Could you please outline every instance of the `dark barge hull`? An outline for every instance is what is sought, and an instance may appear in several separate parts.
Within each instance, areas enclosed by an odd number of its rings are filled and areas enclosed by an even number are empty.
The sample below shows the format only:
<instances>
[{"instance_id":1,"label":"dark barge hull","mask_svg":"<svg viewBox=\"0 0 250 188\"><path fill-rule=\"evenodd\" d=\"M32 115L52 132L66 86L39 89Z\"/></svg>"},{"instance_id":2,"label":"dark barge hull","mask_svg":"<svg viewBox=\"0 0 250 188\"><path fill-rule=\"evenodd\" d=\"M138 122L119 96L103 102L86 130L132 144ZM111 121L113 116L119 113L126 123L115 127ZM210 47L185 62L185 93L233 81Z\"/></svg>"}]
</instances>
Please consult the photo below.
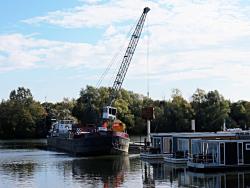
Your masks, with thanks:
<instances>
[{"instance_id":1,"label":"dark barge hull","mask_svg":"<svg viewBox=\"0 0 250 188\"><path fill-rule=\"evenodd\" d=\"M57 136L59 137L49 137L47 138L47 142L48 148L64 151L75 156L89 156L112 155L121 155L126 154L128 153L129 143L129 139L124 136L125 134L113 132L109 132L103 132L87 133L82 135L78 138L68 138Z\"/></svg>"}]
</instances>

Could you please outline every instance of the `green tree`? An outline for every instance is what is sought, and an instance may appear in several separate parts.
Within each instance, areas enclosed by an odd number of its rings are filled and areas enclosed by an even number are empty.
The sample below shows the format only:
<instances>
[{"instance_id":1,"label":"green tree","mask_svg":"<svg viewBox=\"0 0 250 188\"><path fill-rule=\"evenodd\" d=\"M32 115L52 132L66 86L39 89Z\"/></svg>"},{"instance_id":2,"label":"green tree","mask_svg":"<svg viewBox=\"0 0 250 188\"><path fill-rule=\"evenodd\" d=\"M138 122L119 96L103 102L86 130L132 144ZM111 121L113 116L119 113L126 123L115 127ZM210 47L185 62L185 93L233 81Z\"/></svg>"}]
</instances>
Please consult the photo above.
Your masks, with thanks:
<instances>
[{"instance_id":1,"label":"green tree","mask_svg":"<svg viewBox=\"0 0 250 188\"><path fill-rule=\"evenodd\" d=\"M102 87L98 89L91 86L87 86L86 88L81 90L80 97L76 100L76 104L73 108L72 113L82 124L96 124L101 121L102 109L105 106L110 104L107 104L111 92L111 88ZM126 124L127 130L133 132L136 123L140 125L142 120L140 116L141 116L141 109L143 105L142 98L144 98L140 95L121 89L117 94L117 98L113 101L112 106L117 107L117 118ZM134 132L138 132L138 128L137 130Z\"/></svg>"},{"instance_id":2,"label":"green tree","mask_svg":"<svg viewBox=\"0 0 250 188\"><path fill-rule=\"evenodd\" d=\"M168 130L173 131L181 132L182 131L191 131L191 121L193 117L193 111L192 107L189 102L185 100L182 96L181 92L179 90L175 89L172 93L172 100L171 100L167 103L166 104L164 111L164 115L166 119L168 128Z\"/></svg>"},{"instance_id":3,"label":"green tree","mask_svg":"<svg viewBox=\"0 0 250 188\"><path fill-rule=\"evenodd\" d=\"M87 86L86 89L82 89L80 92L80 97L77 99L76 104L73 108L72 111L73 116L74 116L83 124L94 124L98 122L100 115L100 101L102 101L98 89L95 88L91 86Z\"/></svg>"},{"instance_id":4,"label":"green tree","mask_svg":"<svg viewBox=\"0 0 250 188\"><path fill-rule=\"evenodd\" d=\"M29 89L27 89L20 87L16 90L11 91L10 95L10 99L6 101L2 101L0 108L0 125L1 129L0 133L2 138L29 138L37 136L36 131L38 124L42 124L44 122L45 114L45 110L39 102L34 101L31 93Z\"/></svg>"},{"instance_id":5,"label":"green tree","mask_svg":"<svg viewBox=\"0 0 250 188\"><path fill-rule=\"evenodd\" d=\"M195 113L196 126L196 130L199 131L217 131L222 129L223 123L225 119L226 121L229 117L229 113L230 111L229 102L225 100L223 96L219 94L218 90L208 92L207 94L202 90L197 90L195 94L193 95L193 99L191 103Z\"/></svg>"},{"instance_id":6,"label":"green tree","mask_svg":"<svg viewBox=\"0 0 250 188\"><path fill-rule=\"evenodd\" d=\"M250 103L246 101L237 101L239 102L231 103L230 107L231 111L230 113L231 123L230 127L239 127L243 129L248 128L250 124Z\"/></svg>"},{"instance_id":7,"label":"green tree","mask_svg":"<svg viewBox=\"0 0 250 188\"><path fill-rule=\"evenodd\" d=\"M14 90L10 92L10 96L9 97L11 101L13 101L24 104L28 104L32 102L33 101L33 97L30 90L28 89L23 88L25 87L18 87L18 89L16 90Z\"/></svg>"}]
</instances>

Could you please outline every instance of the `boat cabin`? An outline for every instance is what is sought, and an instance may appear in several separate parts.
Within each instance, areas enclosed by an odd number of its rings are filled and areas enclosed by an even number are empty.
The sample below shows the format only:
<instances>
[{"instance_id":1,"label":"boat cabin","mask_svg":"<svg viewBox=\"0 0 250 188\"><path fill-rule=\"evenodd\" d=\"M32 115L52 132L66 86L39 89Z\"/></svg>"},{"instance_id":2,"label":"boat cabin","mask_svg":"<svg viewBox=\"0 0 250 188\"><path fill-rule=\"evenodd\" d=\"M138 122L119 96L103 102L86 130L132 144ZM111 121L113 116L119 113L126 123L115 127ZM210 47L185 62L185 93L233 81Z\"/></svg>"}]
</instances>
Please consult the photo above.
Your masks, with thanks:
<instances>
[{"instance_id":1,"label":"boat cabin","mask_svg":"<svg viewBox=\"0 0 250 188\"><path fill-rule=\"evenodd\" d=\"M187 159L192 145L191 142L193 139L222 139L220 138L229 139L235 139L236 135L235 133L227 132L197 132L193 133L181 133L174 135L173 136L173 149L172 151L173 157L180 158L185 158Z\"/></svg>"},{"instance_id":2,"label":"boat cabin","mask_svg":"<svg viewBox=\"0 0 250 188\"><path fill-rule=\"evenodd\" d=\"M148 143L144 142L144 147L140 154L141 158L146 159L163 159L164 156L172 151L172 135L176 133L151 133L150 135L151 141L149 146Z\"/></svg>"},{"instance_id":3,"label":"boat cabin","mask_svg":"<svg viewBox=\"0 0 250 188\"><path fill-rule=\"evenodd\" d=\"M73 127L74 121L72 120L60 120L56 121L56 122L52 124L52 129L51 127L52 135L54 136L58 136L60 134L66 134L70 131L72 130L72 125Z\"/></svg>"},{"instance_id":4,"label":"boat cabin","mask_svg":"<svg viewBox=\"0 0 250 188\"><path fill-rule=\"evenodd\" d=\"M242 138L240 137L234 140L224 139L219 139L215 140L207 139L204 140L200 139L196 139L192 140L192 147L187 164L190 169L198 170L205 169L218 169L231 168L250 167L250 137L246 138L246 137Z\"/></svg>"},{"instance_id":5,"label":"boat cabin","mask_svg":"<svg viewBox=\"0 0 250 188\"><path fill-rule=\"evenodd\" d=\"M102 117L103 119L114 120L116 119L117 109L115 107L109 106L105 106L103 109L103 116Z\"/></svg>"},{"instance_id":6,"label":"boat cabin","mask_svg":"<svg viewBox=\"0 0 250 188\"><path fill-rule=\"evenodd\" d=\"M218 139L222 138L227 139L235 139L236 135L236 133L226 132L200 132L190 133L192 132L179 133L173 132L175 133L150 133L151 141L150 147L145 147L141 155L145 157L145 154L149 159L150 155L152 156L159 156L159 158L164 158L165 163L166 162L177 163L186 163L188 159L188 155L190 150L191 150L191 140L196 139Z\"/></svg>"}]
</instances>

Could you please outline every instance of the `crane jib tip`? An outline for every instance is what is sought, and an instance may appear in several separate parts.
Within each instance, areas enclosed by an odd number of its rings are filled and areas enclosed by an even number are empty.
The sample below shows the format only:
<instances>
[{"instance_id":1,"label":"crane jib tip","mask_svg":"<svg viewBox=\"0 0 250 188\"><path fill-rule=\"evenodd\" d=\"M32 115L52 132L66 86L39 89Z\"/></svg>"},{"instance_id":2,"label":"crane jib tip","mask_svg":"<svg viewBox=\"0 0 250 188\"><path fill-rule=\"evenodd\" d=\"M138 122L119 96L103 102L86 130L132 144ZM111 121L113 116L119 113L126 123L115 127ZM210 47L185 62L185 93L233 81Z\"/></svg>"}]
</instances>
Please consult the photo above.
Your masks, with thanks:
<instances>
[{"instance_id":1,"label":"crane jib tip","mask_svg":"<svg viewBox=\"0 0 250 188\"><path fill-rule=\"evenodd\" d=\"M147 13L151 10L150 9L149 7L145 7L143 10L143 13Z\"/></svg>"}]
</instances>

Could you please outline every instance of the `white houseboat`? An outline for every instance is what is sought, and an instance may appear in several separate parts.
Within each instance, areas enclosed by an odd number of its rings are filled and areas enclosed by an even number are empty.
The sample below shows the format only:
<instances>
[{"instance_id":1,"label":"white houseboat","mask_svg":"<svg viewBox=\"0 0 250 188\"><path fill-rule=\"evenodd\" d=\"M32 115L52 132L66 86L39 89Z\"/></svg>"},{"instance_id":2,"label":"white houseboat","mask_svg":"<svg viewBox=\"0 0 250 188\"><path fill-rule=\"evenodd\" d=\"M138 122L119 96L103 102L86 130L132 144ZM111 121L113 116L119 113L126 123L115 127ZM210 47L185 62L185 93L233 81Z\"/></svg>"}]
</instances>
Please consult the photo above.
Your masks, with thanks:
<instances>
[{"instance_id":1,"label":"white houseboat","mask_svg":"<svg viewBox=\"0 0 250 188\"><path fill-rule=\"evenodd\" d=\"M192 133L182 133L174 134L172 137L172 149L170 153L164 157L164 162L178 164L186 164L188 160L188 156L191 150L191 141L194 139L222 139L220 138L229 139L235 139L236 135L235 133L227 132L196 132Z\"/></svg>"},{"instance_id":2,"label":"white houseboat","mask_svg":"<svg viewBox=\"0 0 250 188\"><path fill-rule=\"evenodd\" d=\"M210 170L244 168L250 168L250 132L242 132L240 133L234 133L237 135L235 139L222 139L224 138L218 139L196 139L192 140L192 147L187 164L189 169L198 171L201 170Z\"/></svg>"},{"instance_id":3,"label":"white houseboat","mask_svg":"<svg viewBox=\"0 0 250 188\"><path fill-rule=\"evenodd\" d=\"M140 155L142 159L160 159L165 161L165 162L177 164L186 164L188 160L188 156L189 152L191 149L191 140L196 139L209 139L207 138L216 139L224 138L227 139L233 139L236 137L236 133L226 132L195 132L193 133L189 132L183 133L179 133L173 132L175 133L152 133L150 134L151 142L149 146L145 145L145 146L141 152Z\"/></svg>"}]
</instances>

